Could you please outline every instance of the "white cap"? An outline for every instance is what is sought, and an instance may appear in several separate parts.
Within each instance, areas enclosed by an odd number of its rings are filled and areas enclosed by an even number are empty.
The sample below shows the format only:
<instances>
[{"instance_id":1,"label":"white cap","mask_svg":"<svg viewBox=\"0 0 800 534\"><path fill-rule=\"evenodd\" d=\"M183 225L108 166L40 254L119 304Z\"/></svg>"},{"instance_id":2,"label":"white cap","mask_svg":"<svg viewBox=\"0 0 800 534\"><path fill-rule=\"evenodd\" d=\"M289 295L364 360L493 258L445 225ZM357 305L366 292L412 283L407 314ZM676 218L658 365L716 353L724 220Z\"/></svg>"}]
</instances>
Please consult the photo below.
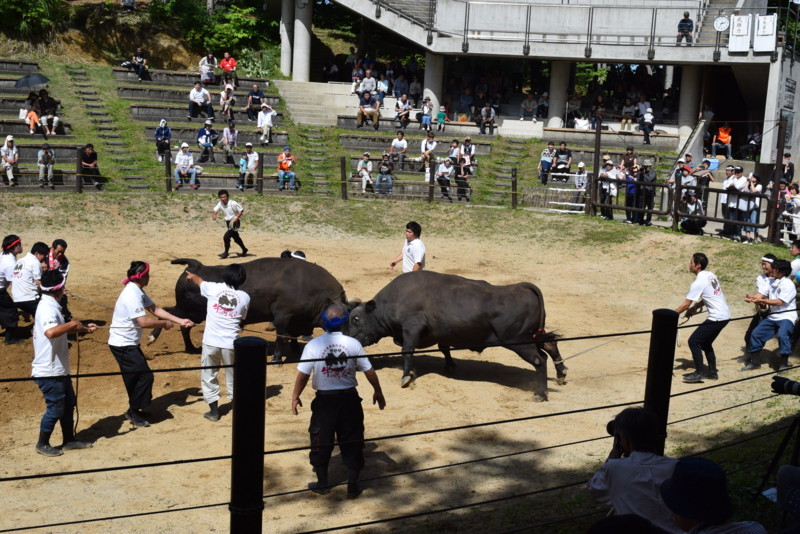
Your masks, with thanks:
<instances>
[{"instance_id":1,"label":"white cap","mask_svg":"<svg viewBox=\"0 0 800 534\"><path fill-rule=\"evenodd\" d=\"M189 148L189 147L188 143L185 142L181 144L180 148Z\"/></svg>"},{"instance_id":2,"label":"white cap","mask_svg":"<svg viewBox=\"0 0 800 534\"><path fill-rule=\"evenodd\" d=\"M225 87L226 90L233 90L234 88L231 84L227 84Z\"/></svg>"},{"instance_id":3,"label":"white cap","mask_svg":"<svg viewBox=\"0 0 800 534\"><path fill-rule=\"evenodd\" d=\"M11 141L15 140L14 139L13 135L8 135L6 138L6 142Z\"/></svg>"},{"instance_id":4,"label":"white cap","mask_svg":"<svg viewBox=\"0 0 800 534\"><path fill-rule=\"evenodd\" d=\"M585 163L583 162L579 162L578 165L579 168L581 168L585 167Z\"/></svg>"},{"instance_id":5,"label":"white cap","mask_svg":"<svg viewBox=\"0 0 800 534\"><path fill-rule=\"evenodd\" d=\"M653 112L652 108L647 108L646 112L648 113L652 113Z\"/></svg>"}]
</instances>

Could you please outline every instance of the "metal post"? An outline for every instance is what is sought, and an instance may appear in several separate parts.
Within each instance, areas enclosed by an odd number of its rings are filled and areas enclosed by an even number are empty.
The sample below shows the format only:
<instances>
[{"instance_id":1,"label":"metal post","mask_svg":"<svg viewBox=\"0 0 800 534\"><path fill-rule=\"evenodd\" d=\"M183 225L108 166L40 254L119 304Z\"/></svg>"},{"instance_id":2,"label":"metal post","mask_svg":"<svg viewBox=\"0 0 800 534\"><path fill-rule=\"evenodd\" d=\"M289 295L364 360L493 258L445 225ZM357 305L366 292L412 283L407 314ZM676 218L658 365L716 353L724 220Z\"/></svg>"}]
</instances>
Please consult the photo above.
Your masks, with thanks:
<instances>
[{"instance_id":1,"label":"metal post","mask_svg":"<svg viewBox=\"0 0 800 534\"><path fill-rule=\"evenodd\" d=\"M602 117L596 113L595 116L596 123L593 164L594 168L592 177L589 183L590 185L590 201L587 205L587 214L596 215L596 208L594 204L597 200L598 195L597 190L597 180L601 171L601 137Z\"/></svg>"},{"instance_id":2,"label":"metal post","mask_svg":"<svg viewBox=\"0 0 800 534\"><path fill-rule=\"evenodd\" d=\"M348 200L348 194L347 187L348 183L347 178L347 168L346 157L343 155L340 159L340 171L341 176L340 180L341 190L341 194L342 200Z\"/></svg>"},{"instance_id":3,"label":"metal post","mask_svg":"<svg viewBox=\"0 0 800 534\"><path fill-rule=\"evenodd\" d=\"M255 186L256 190L259 195L263 195L264 171L263 172L265 154L261 153L259 156L257 165L256 178L256 182ZM246 189L246 181L244 185Z\"/></svg>"},{"instance_id":4,"label":"metal post","mask_svg":"<svg viewBox=\"0 0 800 534\"><path fill-rule=\"evenodd\" d=\"M780 237L780 231L778 227L777 214L776 208L778 204L780 182L782 178L782 165L785 146L786 129L787 125L786 119L781 118L779 123L778 134L778 143L775 167L773 173L774 178L773 180L772 199L768 206L767 215L769 223L768 234L768 242L778 244Z\"/></svg>"},{"instance_id":5,"label":"metal post","mask_svg":"<svg viewBox=\"0 0 800 534\"><path fill-rule=\"evenodd\" d=\"M517 167L512 167L511 174L511 203L512 209L516 209L517 207L518 196L517 191Z\"/></svg>"},{"instance_id":6,"label":"metal post","mask_svg":"<svg viewBox=\"0 0 800 534\"><path fill-rule=\"evenodd\" d=\"M426 168L425 173L426 177L426 181L428 184L428 201L429 203L433 201L434 193L434 177L435 173L432 166L434 164L431 162L429 167Z\"/></svg>"},{"instance_id":7,"label":"metal post","mask_svg":"<svg viewBox=\"0 0 800 534\"><path fill-rule=\"evenodd\" d=\"M172 162L171 154L171 150L168 149L165 153L164 156L165 176L171 179L172 175L171 160Z\"/></svg>"},{"instance_id":8,"label":"metal post","mask_svg":"<svg viewBox=\"0 0 800 534\"><path fill-rule=\"evenodd\" d=\"M262 532L264 459L265 419L265 399L267 340L251 336L237 339L234 343L235 356L234 365L234 388L236 392L233 402L232 431L231 500L229 505L231 534L258 534Z\"/></svg>"},{"instance_id":9,"label":"metal post","mask_svg":"<svg viewBox=\"0 0 800 534\"><path fill-rule=\"evenodd\" d=\"M672 200L671 212L672 224L671 230L676 232L679 230L678 226L679 222L679 218L678 214L680 209L681 202L684 192L683 187L679 179L676 178L674 192L674 196Z\"/></svg>"},{"instance_id":10,"label":"metal post","mask_svg":"<svg viewBox=\"0 0 800 534\"><path fill-rule=\"evenodd\" d=\"M81 147L75 150L77 155L76 162L76 182L75 189L76 193L83 193L83 175Z\"/></svg>"},{"instance_id":11,"label":"metal post","mask_svg":"<svg viewBox=\"0 0 800 534\"><path fill-rule=\"evenodd\" d=\"M644 405L654 410L657 415L659 432L656 454L663 455L666 436L666 428L669 412L669 408L677 332L679 314L670 309L657 309L652 312L653 316L645 391Z\"/></svg>"}]
</instances>

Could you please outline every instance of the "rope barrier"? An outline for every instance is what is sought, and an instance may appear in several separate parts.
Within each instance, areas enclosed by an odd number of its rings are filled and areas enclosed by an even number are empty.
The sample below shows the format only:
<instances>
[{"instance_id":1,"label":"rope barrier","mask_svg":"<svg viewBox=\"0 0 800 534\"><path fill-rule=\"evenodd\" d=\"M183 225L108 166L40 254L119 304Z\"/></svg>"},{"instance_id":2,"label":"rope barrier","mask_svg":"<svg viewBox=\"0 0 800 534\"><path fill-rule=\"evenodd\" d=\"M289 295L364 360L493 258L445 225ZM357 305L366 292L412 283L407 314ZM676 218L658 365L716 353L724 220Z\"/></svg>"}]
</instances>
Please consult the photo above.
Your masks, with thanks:
<instances>
[{"instance_id":1,"label":"rope barrier","mask_svg":"<svg viewBox=\"0 0 800 534\"><path fill-rule=\"evenodd\" d=\"M757 435L751 436L740 440L715 447L689 455L692 456L699 456L704 455L731 447L737 445L758 439L773 434L789 429L791 425L786 425Z\"/></svg>"},{"instance_id":2,"label":"rope barrier","mask_svg":"<svg viewBox=\"0 0 800 534\"><path fill-rule=\"evenodd\" d=\"M719 413L758 402L774 398L780 396L779 394L775 394L764 397L735 405L698 415L688 417L683 419L673 421L666 423L669 425L677 424L691 420Z\"/></svg>"}]
</instances>

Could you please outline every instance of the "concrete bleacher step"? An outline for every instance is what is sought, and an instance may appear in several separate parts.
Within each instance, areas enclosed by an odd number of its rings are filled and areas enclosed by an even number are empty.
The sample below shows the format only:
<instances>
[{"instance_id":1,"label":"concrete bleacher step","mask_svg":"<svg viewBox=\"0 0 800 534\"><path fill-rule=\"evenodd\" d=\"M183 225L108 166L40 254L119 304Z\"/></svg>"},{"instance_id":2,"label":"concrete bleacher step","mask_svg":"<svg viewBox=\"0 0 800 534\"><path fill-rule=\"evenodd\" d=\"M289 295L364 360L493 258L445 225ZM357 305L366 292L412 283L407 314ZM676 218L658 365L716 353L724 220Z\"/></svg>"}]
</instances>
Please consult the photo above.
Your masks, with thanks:
<instances>
[{"instance_id":1,"label":"concrete bleacher step","mask_svg":"<svg viewBox=\"0 0 800 534\"><path fill-rule=\"evenodd\" d=\"M11 59L0 59L0 74L15 74L26 75L26 74L39 71L39 65L35 62L23 61Z\"/></svg>"},{"instance_id":2,"label":"concrete bleacher step","mask_svg":"<svg viewBox=\"0 0 800 534\"><path fill-rule=\"evenodd\" d=\"M120 67L115 67L112 71L114 76L117 80L142 83L144 85L150 84L167 85L186 87L188 91L192 87L194 82L200 79L199 73L197 72L162 70L158 69L149 69L148 74L151 79L138 82L138 74L132 70L125 69ZM245 87L249 88L254 83L258 83L262 89L268 87L271 82L267 79L259 78L239 77L240 90Z\"/></svg>"},{"instance_id":3,"label":"concrete bleacher step","mask_svg":"<svg viewBox=\"0 0 800 534\"><path fill-rule=\"evenodd\" d=\"M289 137L288 132L272 130L269 143L260 148L260 134L256 133L254 124L245 122L244 124L240 123L238 140L240 149L244 150L244 144L248 142L252 143L257 150L269 149L270 145L276 145L279 147L269 150L278 150L289 142ZM172 144L178 144L185 141L193 146L196 145L197 133L203 125L198 123L190 127L187 122L186 125L176 125L170 122L170 126L172 133ZM158 126L152 125L145 126L145 135L150 140L154 139L155 131ZM223 125L215 125L214 129L221 133L218 129L224 128L224 122Z\"/></svg>"},{"instance_id":4,"label":"concrete bleacher step","mask_svg":"<svg viewBox=\"0 0 800 534\"><path fill-rule=\"evenodd\" d=\"M198 123L201 128L207 117L201 115L188 121L188 105L172 105L136 103L132 103L129 107L133 120L144 120L155 121L156 125L163 117L169 121ZM225 125L225 120L219 110L215 108L215 117L214 122ZM273 119L274 125L280 125L282 121L283 115L280 111ZM235 117L239 123L247 118L244 113L237 113Z\"/></svg>"},{"instance_id":5,"label":"concrete bleacher step","mask_svg":"<svg viewBox=\"0 0 800 534\"><path fill-rule=\"evenodd\" d=\"M177 88L156 87L140 86L123 86L117 87L117 95L121 98L137 101L148 101L152 103L165 102L184 103L188 105L188 99L189 89ZM250 86L233 91L237 101L237 107L240 108L246 104L247 96ZM219 94L223 88L217 87L207 88L212 96L212 102L216 105L219 101ZM273 107L280 103L280 98L276 96L267 95L266 102Z\"/></svg>"}]
</instances>

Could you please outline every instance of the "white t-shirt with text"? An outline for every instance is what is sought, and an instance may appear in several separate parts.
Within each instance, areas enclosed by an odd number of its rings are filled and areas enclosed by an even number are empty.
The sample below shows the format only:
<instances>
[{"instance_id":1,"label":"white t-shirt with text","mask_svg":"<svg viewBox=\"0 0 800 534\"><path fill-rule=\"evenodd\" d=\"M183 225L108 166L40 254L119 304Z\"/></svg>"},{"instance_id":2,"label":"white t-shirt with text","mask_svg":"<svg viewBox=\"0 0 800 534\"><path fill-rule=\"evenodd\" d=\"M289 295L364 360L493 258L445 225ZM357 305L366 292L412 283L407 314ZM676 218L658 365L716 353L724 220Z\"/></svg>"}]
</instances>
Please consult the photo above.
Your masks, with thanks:
<instances>
[{"instance_id":1,"label":"white t-shirt with text","mask_svg":"<svg viewBox=\"0 0 800 534\"><path fill-rule=\"evenodd\" d=\"M149 298L145 292L134 283L128 282L116 302L113 314L108 343L109 345L121 347L139 345L142 329L135 320L147 314L146 308L154 305L153 301Z\"/></svg>"},{"instance_id":2,"label":"white t-shirt with text","mask_svg":"<svg viewBox=\"0 0 800 534\"><path fill-rule=\"evenodd\" d=\"M38 286L35 282L41 279L42 273L42 269L41 262L31 252L16 262L12 277L12 294L14 302L23 302L35 300L38 295Z\"/></svg>"},{"instance_id":3,"label":"white t-shirt with text","mask_svg":"<svg viewBox=\"0 0 800 534\"><path fill-rule=\"evenodd\" d=\"M695 280L691 285L688 293L685 299L693 301L701 297L705 304L708 310L708 319L711 321L722 321L729 320L731 317L729 309L720 284L716 276L711 272L703 270L698 273Z\"/></svg>"},{"instance_id":4,"label":"white t-shirt with text","mask_svg":"<svg viewBox=\"0 0 800 534\"><path fill-rule=\"evenodd\" d=\"M69 374L68 338L66 334L49 340L44 334L47 330L64 323L61 307L53 297L48 295L43 295L37 308L32 335L33 339L34 357L32 364L32 377L49 377L64 376Z\"/></svg>"},{"instance_id":5,"label":"white t-shirt with text","mask_svg":"<svg viewBox=\"0 0 800 534\"><path fill-rule=\"evenodd\" d=\"M356 339L337 332L329 332L311 340L304 349L298 368L299 372L312 376L312 389L319 391L324 391L348 389L357 386L356 371L366 372L372 368L371 363L367 357L347 358L366 355L362 346ZM306 361L315 359L324 359L324 361Z\"/></svg>"},{"instance_id":6,"label":"white t-shirt with text","mask_svg":"<svg viewBox=\"0 0 800 534\"><path fill-rule=\"evenodd\" d=\"M242 322L246 317L250 301L250 297L243 291L234 289L223 283L203 281L200 285L200 294L207 299L207 306L206 325L203 337L203 344L224 349L233 349L233 344L240 332Z\"/></svg>"}]
</instances>

